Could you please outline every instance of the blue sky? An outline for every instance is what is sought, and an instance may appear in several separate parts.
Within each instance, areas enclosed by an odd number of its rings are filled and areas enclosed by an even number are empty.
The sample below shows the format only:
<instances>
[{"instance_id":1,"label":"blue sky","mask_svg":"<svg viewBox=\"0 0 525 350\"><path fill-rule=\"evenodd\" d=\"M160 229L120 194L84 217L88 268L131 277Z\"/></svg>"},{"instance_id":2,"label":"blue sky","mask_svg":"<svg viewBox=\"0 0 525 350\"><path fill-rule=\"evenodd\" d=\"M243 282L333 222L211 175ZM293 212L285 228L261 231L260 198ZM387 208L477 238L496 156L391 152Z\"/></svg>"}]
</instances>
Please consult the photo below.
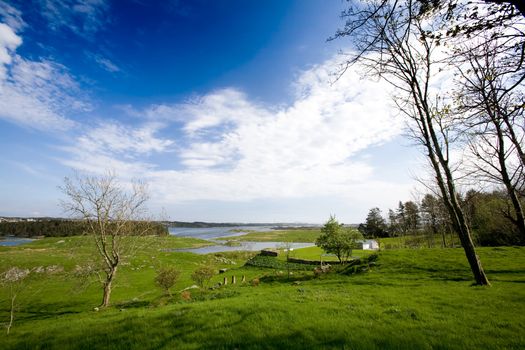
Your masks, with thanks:
<instances>
[{"instance_id":1,"label":"blue sky","mask_svg":"<svg viewBox=\"0 0 525 350\"><path fill-rule=\"evenodd\" d=\"M172 220L259 222L324 222L332 213L346 223L362 222L370 207L395 208L397 201L413 199L414 177L422 163L413 147L402 136L404 123L391 107L388 85L364 79L356 66L338 80L333 77L344 58L339 52L349 50L344 41L326 41L342 23L338 17L346 2L338 0L270 1L154 1L62 0L0 1L0 216L64 216L58 204L62 179L76 171L91 173L116 172L125 182L136 177L149 183L151 212L165 211Z\"/></svg>"}]
</instances>

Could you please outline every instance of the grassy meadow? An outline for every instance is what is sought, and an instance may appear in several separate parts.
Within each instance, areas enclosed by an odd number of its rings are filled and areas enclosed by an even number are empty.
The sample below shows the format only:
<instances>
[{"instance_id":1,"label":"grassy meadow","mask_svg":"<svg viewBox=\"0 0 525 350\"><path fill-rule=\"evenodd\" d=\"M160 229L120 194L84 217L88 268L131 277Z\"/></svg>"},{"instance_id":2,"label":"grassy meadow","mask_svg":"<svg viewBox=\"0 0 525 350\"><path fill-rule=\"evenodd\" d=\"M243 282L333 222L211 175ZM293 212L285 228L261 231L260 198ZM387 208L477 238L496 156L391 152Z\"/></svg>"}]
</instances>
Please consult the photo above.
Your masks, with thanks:
<instances>
[{"instance_id":1,"label":"grassy meadow","mask_svg":"<svg viewBox=\"0 0 525 350\"><path fill-rule=\"evenodd\" d=\"M525 249L521 247L479 248L480 258L492 283L492 287L475 287L462 249L401 249L381 251L377 260L364 272L345 274L334 271L317 277L309 270L293 270L290 279L281 268L286 264L280 255L278 269L243 265L254 253L237 252L203 255L169 251L176 248L201 246L209 243L200 240L174 237L145 237L141 250L119 269L112 298L112 306L105 310L93 311L102 298L98 284L82 284L74 272L77 265L85 265L93 261L92 243L88 237L48 238L17 247L0 247L0 265L2 270L14 265L28 268L58 266L49 273L35 275L28 280L18 299L18 306L11 334L0 336L0 349L92 349L96 348L127 349L163 348L170 349L266 349L270 348L303 349L521 349L525 347ZM181 297L181 290L194 284L190 277L193 270L204 264L228 270L212 278L211 285L228 278L228 285L213 289L190 289L185 298ZM154 284L155 271L161 266L176 266L182 273L173 291L173 297L166 297ZM0 290L0 324L9 320L8 289L3 286ZM314 257L320 252L311 247L293 251L303 258ZM246 276L247 283L240 283L242 274ZM237 277L237 284L231 284L232 275ZM357 257L364 252L356 251Z\"/></svg>"}]
</instances>

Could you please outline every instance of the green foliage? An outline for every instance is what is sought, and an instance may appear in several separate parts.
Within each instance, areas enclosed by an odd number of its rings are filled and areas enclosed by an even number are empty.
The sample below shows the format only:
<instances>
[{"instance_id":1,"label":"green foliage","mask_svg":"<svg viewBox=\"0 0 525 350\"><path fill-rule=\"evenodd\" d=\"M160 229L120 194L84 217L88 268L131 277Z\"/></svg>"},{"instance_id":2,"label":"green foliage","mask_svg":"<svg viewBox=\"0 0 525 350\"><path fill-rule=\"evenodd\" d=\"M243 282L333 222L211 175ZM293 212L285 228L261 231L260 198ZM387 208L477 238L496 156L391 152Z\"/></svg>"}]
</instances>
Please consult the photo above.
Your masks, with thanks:
<instances>
[{"instance_id":1,"label":"green foliage","mask_svg":"<svg viewBox=\"0 0 525 350\"><path fill-rule=\"evenodd\" d=\"M201 287L203 287L207 285L211 279L215 274L215 269L210 266L206 265L203 265L198 268L193 272L191 276L192 280L196 283Z\"/></svg>"},{"instance_id":2,"label":"green foliage","mask_svg":"<svg viewBox=\"0 0 525 350\"><path fill-rule=\"evenodd\" d=\"M360 225L360 231L364 236L373 238L380 237L388 237L388 232L386 223L383 217L382 217L380 209L376 207L371 209L370 210L367 216L365 225Z\"/></svg>"},{"instance_id":3,"label":"green foliage","mask_svg":"<svg viewBox=\"0 0 525 350\"><path fill-rule=\"evenodd\" d=\"M357 248L357 241L363 239L362 235L357 230L350 228L346 228L335 219L332 215L330 218L321 229L321 234L317 239L315 243L318 247L322 248L325 252L335 254L341 263L349 259L352 253L352 249Z\"/></svg>"},{"instance_id":4,"label":"green foliage","mask_svg":"<svg viewBox=\"0 0 525 350\"><path fill-rule=\"evenodd\" d=\"M514 245L525 243L520 241L520 237L516 227L509 218L513 216L508 213L510 206L508 195L504 192L498 192L486 193L474 191L469 191L466 196L464 205L477 242L481 245L488 246Z\"/></svg>"},{"instance_id":5,"label":"green foliage","mask_svg":"<svg viewBox=\"0 0 525 350\"><path fill-rule=\"evenodd\" d=\"M156 285L163 289L165 293L171 295L170 288L172 288L178 280L180 276L181 272L174 267L163 267L158 270L156 275L155 280Z\"/></svg>"}]
</instances>

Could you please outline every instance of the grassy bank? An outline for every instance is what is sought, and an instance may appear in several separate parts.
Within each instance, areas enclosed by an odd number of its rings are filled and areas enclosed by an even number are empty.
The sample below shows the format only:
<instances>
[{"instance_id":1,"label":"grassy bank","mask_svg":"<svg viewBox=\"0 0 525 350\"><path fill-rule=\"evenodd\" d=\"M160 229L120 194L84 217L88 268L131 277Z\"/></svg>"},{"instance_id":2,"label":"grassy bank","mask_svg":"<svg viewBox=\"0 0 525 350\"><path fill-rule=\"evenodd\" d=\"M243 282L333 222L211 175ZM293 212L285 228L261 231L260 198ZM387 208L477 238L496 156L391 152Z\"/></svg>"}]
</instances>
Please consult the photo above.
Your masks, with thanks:
<instances>
[{"instance_id":1,"label":"grassy bank","mask_svg":"<svg viewBox=\"0 0 525 350\"><path fill-rule=\"evenodd\" d=\"M525 248L479 248L479 254L493 287L472 287L472 277L461 249L390 250L381 252L375 266L368 272L347 276L331 273L315 279L310 271L295 271L290 280L279 270L242 266L249 254L239 253L204 256L166 251L166 249L205 244L201 241L174 237L153 238L139 254L120 270L113 298L113 307L96 313L93 309L99 302L100 292L96 284L80 289L74 277L68 273L79 263L86 263L90 257L90 242L86 238L72 237L59 244L59 239L46 239L20 247L0 249L0 266L5 267L13 264L26 266L61 265L65 271L30 281L25 292L20 297L20 306L12 333L0 338L0 349L87 349L100 348L123 349L168 348L196 349L273 348L432 349L517 349L525 347ZM204 263L229 269L226 273L214 277L212 283L236 276L238 283L207 291L192 290L186 301L176 291L173 298L166 298L153 284L156 265L175 265L182 271L181 278L173 290L178 291L194 283L189 276L195 268ZM2 288L0 302L0 323L8 319L7 289ZM243 274L248 281L258 277L259 285L238 282Z\"/></svg>"}]
</instances>

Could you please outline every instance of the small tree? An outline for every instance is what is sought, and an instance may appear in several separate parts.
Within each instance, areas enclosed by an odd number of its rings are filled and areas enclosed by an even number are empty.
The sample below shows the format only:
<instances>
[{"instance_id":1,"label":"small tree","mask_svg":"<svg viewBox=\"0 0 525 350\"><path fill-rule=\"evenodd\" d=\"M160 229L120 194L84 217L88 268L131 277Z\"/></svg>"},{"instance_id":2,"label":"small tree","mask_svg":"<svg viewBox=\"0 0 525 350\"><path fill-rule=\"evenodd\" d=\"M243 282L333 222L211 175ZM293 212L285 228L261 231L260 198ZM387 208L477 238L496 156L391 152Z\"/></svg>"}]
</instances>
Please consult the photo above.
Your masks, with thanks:
<instances>
[{"instance_id":1,"label":"small tree","mask_svg":"<svg viewBox=\"0 0 525 350\"><path fill-rule=\"evenodd\" d=\"M141 183L133 183L130 190L120 184L114 174L109 174L102 176L84 176L78 175L73 178L64 178L64 185L61 189L68 199L62 202L63 208L68 212L78 217L85 222L87 228L85 233L93 238L95 245L96 251L100 258L101 270L96 272L103 289L101 308L109 305L113 282L117 273L117 269L121 262L136 251L137 245L137 238L153 231L153 225L144 219L144 205L148 197L146 191L145 185Z\"/></svg>"},{"instance_id":2,"label":"small tree","mask_svg":"<svg viewBox=\"0 0 525 350\"><path fill-rule=\"evenodd\" d=\"M7 325L7 334L9 334L13 324L16 307L17 307L16 300L19 294L24 290L25 286L25 279L29 276L31 271L27 269L23 269L15 266L10 268L0 275L0 284L6 286L9 292L9 315L10 315L8 324Z\"/></svg>"},{"instance_id":3,"label":"small tree","mask_svg":"<svg viewBox=\"0 0 525 350\"><path fill-rule=\"evenodd\" d=\"M172 288L178 280L180 276L180 271L173 267L164 267L157 271L157 274L155 278L155 282L157 286L164 290L165 294L171 296L170 288Z\"/></svg>"},{"instance_id":4,"label":"small tree","mask_svg":"<svg viewBox=\"0 0 525 350\"><path fill-rule=\"evenodd\" d=\"M212 267L208 266L201 266L194 271L191 276L192 280L196 283L201 287L203 287L207 285L212 277L215 275L215 271Z\"/></svg>"},{"instance_id":5,"label":"small tree","mask_svg":"<svg viewBox=\"0 0 525 350\"><path fill-rule=\"evenodd\" d=\"M325 252L335 254L341 263L346 262L351 255L353 249L357 247L357 241L363 238L360 232L354 229L346 228L336 220L334 216L331 216L330 218L321 229L321 234L314 243L325 251Z\"/></svg>"}]
</instances>

